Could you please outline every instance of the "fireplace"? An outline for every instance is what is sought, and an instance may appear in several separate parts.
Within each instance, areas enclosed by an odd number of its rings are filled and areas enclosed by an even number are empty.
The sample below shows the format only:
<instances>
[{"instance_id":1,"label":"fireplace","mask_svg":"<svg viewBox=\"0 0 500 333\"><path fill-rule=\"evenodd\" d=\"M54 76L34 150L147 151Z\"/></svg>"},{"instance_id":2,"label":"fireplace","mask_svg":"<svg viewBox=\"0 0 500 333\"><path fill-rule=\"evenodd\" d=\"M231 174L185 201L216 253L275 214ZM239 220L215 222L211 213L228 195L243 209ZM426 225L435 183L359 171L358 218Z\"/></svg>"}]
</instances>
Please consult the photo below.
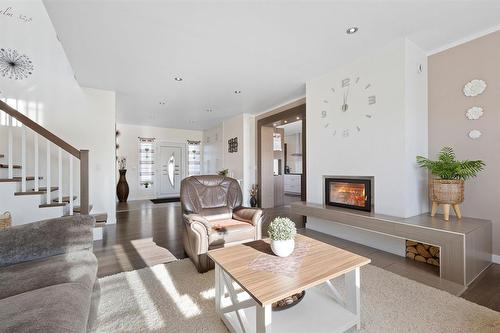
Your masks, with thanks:
<instances>
[{"instance_id":1,"label":"fireplace","mask_svg":"<svg viewBox=\"0 0 500 333\"><path fill-rule=\"evenodd\" d=\"M348 208L365 211L371 211L372 207L372 187L373 177L325 177L325 204L327 205Z\"/></svg>"}]
</instances>

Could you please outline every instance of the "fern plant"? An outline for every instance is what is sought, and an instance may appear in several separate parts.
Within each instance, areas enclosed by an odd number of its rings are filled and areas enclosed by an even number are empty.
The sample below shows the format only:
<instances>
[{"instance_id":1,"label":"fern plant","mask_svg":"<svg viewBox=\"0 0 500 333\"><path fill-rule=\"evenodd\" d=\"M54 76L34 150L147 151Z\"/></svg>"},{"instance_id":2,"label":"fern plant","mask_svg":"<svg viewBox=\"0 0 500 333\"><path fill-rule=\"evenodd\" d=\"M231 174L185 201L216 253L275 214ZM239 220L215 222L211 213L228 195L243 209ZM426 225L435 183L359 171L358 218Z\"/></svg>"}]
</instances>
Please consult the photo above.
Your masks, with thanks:
<instances>
[{"instance_id":1,"label":"fern plant","mask_svg":"<svg viewBox=\"0 0 500 333\"><path fill-rule=\"evenodd\" d=\"M417 156L417 164L421 167L427 168L432 174L444 180L455 180L453 179L466 180L474 177L481 171L486 164L480 160L468 160L460 161L456 160L455 154L452 147L443 147L439 153L437 162L421 156Z\"/></svg>"}]
</instances>

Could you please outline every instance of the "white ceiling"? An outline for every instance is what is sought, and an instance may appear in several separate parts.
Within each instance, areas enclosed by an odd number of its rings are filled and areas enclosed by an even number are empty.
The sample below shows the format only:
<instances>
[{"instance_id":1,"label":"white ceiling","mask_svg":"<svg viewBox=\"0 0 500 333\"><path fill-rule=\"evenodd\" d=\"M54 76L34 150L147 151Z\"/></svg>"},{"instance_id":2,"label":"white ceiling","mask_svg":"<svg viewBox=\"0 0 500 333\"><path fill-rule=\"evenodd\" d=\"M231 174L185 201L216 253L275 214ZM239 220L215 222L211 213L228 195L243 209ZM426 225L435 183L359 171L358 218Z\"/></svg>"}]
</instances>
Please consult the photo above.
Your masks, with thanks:
<instances>
[{"instance_id":1,"label":"white ceiling","mask_svg":"<svg viewBox=\"0 0 500 333\"><path fill-rule=\"evenodd\" d=\"M203 129L214 125L227 117L244 112L259 113L282 103L304 96L306 80L328 72L336 67L400 37L408 37L427 52L447 44L500 24L500 0L441 1L437 0L400 0L384 1L370 0L332 1L174 1L130 0L126 1L100 0L43 0L80 84L84 86L117 91L117 122L180 128ZM351 26L359 26L359 32L349 37L344 31ZM178 83L172 79L180 75L184 80ZM234 90L242 90L240 95L234 94ZM214 110L210 113L206 112L207 107Z\"/></svg>"}]
</instances>

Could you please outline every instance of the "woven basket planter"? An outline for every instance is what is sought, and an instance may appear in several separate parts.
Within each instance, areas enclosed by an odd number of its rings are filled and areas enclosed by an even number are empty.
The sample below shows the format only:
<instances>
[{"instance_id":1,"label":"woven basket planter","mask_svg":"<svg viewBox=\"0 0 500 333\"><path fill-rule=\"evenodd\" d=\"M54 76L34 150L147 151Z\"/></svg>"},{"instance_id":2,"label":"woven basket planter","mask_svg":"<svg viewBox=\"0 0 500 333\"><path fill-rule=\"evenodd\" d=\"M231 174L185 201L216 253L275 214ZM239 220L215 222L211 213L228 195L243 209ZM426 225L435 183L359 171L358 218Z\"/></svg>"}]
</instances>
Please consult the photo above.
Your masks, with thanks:
<instances>
[{"instance_id":1,"label":"woven basket planter","mask_svg":"<svg viewBox=\"0 0 500 333\"><path fill-rule=\"evenodd\" d=\"M430 183L430 187L429 192L432 202L436 202L440 204L449 204L453 205L460 204L464 201L464 180L454 180L432 179Z\"/></svg>"},{"instance_id":2,"label":"woven basket planter","mask_svg":"<svg viewBox=\"0 0 500 333\"><path fill-rule=\"evenodd\" d=\"M2 214L0 214L0 230L11 226L12 222L12 218L10 212L6 212Z\"/></svg>"}]
</instances>

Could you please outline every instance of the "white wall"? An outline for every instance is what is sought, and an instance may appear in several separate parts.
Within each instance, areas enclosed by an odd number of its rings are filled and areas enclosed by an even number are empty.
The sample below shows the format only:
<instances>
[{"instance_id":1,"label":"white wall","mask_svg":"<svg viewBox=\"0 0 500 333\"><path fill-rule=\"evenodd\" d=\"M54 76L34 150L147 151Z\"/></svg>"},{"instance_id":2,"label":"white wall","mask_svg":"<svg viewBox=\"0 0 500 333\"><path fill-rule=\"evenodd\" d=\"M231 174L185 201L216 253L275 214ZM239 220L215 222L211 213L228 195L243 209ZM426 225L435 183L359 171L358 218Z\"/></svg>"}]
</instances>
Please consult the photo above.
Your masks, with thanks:
<instances>
[{"instance_id":1,"label":"white wall","mask_svg":"<svg viewBox=\"0 0 500 333\"><path fill-rule=\"evenodd\" d=\"M14 49L29 56L34 66L33 74L25 79L16 81L0 76L0 97L11 101L25 102L27 113L31 118L78 149L90 149L90 200L94 207L93 212L108 212L108 223L114 223L115 219L115 145L114 141L115 121L115 92L82 88L75 80L73 71L57 38L51 22L41 1L33 1L25 2L0 0L0 8L10 8L12 16L0 15L0 45L4 48ZM33 19L29 24L18 19L21 14ZM29 141L32 134L28 133ZM74 178L78 178L77 172Z\"/></svg>"},{"instance_id":2,"label":"white wall","mask_svg":"<svg viewBox=\"0 0 500 333\"><path fill-rule=\"evenodd\" d=\"M406 217L420 214L428 210L427 203L425 173L416 166L415 159L417 154L427 155L427 67L425 55L410 41L400 39L377 51L340 68L331 73L307 82L307 187L308 201L323 204L323 175L375 176L375 213ZM332 222L309 217L307 227L371 246L400 255L404 255L404 242L385 236L344 227ZM340 82L345 78L351 78L348 101L349 107L348 112L342 112L343 94ZM371 94L376 96L376 105L368 105L368 98ZM351 131L349 137L342 137L342 131L347 128ZM323 110L327 111L327 118L323 120L321 116ZM419 63L423 65L423 73L417 71ZM371 119L365 116L371 114Z\"/></svg>"},{"instance_id":3,"label":"white wall","mask_svg":"<svg viewBox=\"0 0 500 333\"><path fill-rule=\"evenodd\" d=\"M223 169L223 127L221 122L220 124L204 131L203 134L203 174L217 174L217 172Z\"/></svg>"},{"instance_id":4,"label":"white wall","mask_svg":"<svg viewBox=\"0 0 500 333\"><path fill-rule=\"evenodd\" d=\"M307 184L308 202L323 203L323 175L375 176L375 211L379 213L404 217L415 215L422 212L420 201L426 199L417 197L414 193L419 191L420 182L406 181L420 172L415 165L415 152L426 152L426 142L421 137L427 134L426 112L426 81L424 76L407 81L407 66L416 59L406 60L408 49L406 40L398 40L385 48L338 69L334 72L307 82L307 143L308 155ZM348 102L350 109L346 112L341 112L342 94L339 87L342 79L349 78L353 81L359 76L358 86L352 82ZM376 95L376 105L368 105L367 99L371 95ZM350 128L350 137L342 137L341 133L344 128ZM321 117L322 110L328 110L327 120ZM373 114L372 118L365 117L369 113ZM357 133L356 126L360 127L361 131ZM367 84L371 84L371 88L365 89ZM336 89L336 94L332 93L332 88ZM325 129L326 122L331 124ZM413 200L419 202L415 206ZM333 135L335 129L337 134Z\"/></svg>"},{"instance_id":5,"label":"white wall","mask_svg":"<svg viewBox=\"0 0 500 333\"><path fill-rule=\"evenodd\" d=\"M249 205L249 191L251 187L255 182L255 119L254 115L246 114L242 114L225 120L217 126L204 131L203 138L204 147L203 162L204 167L203 172L206 174L215 174L219 171L225 169L229 169L229 176L239 180L242 188L244 205ZM233 153L228 153L228 139L238 138L238 151Z\"/></svg>"},{"instance_id":6,"label":"white wall","mask_svg":"<svg viewBox=\"0 0 500 333\"><path fill-rule=\"evenodd\" d=\"M415 165L416 155L428 156L428 94L427 55L411 41L406 40L405 45L405 164L405 180L406 206L405 216L410 216L429 211L427 196L428 192L427 179L427 173Z\"/></svg>"},{"instance_id":7,"label":"white wall","mask_svg":"<svg viewBox=\"0 0 500 333\"><path fill-rule=\"evenodd\" d=\"M139 126L119 123L115 125L120 133L117 139L119 146L117 152L117 156L125 156L127 159L127 181L129 185L129 196L128 200L134 200L151 199L156 197L156 188L154 184L147 189L139 185L139 153L138 149L139 145L138 137L156 138L155 143L165 142L174 143L181 143L186 144L188 140L202 140L203 131L164 128L147 126ZM155 174L158 175L159 170L157 169ZM200 150L203 151L203 146ZM155 167L158 168L158 163Z\"/></svg>"}]
</instances>

